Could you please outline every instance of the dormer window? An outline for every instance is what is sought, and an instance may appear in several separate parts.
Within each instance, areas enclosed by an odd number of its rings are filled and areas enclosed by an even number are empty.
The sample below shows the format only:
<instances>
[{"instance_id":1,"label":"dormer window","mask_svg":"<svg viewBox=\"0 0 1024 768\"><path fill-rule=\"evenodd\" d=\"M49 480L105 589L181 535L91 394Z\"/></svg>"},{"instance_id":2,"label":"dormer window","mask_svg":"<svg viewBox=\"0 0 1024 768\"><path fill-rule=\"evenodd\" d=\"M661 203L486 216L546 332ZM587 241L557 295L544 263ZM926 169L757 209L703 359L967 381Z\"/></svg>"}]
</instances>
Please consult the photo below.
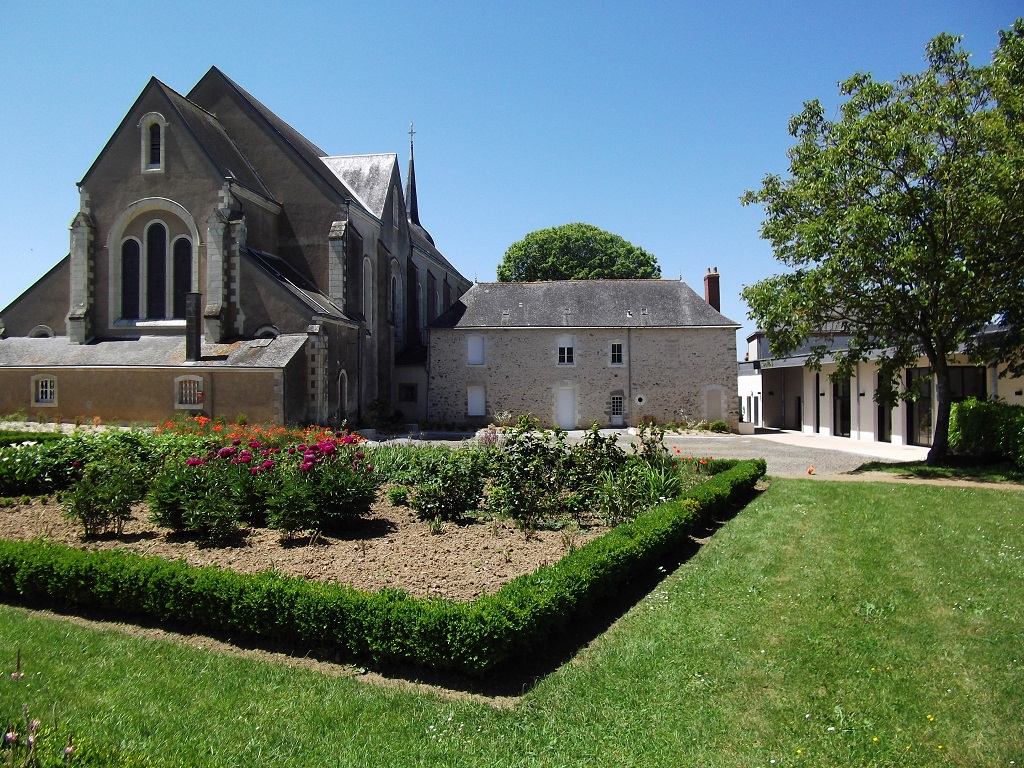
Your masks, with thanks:
<instances>
[{"instance_id":1,"label":"dormer window","mask_svg":"<svg viewBox=\"0 0 1024 768\"><path fill-rule=\"evenodd\" d=\"M145 114L139 124L141 143L141 169L143 173L163 172L165 168L166 152L166 134L167 122L161 114L154 112Z\"/></svg>"}]
</instances>

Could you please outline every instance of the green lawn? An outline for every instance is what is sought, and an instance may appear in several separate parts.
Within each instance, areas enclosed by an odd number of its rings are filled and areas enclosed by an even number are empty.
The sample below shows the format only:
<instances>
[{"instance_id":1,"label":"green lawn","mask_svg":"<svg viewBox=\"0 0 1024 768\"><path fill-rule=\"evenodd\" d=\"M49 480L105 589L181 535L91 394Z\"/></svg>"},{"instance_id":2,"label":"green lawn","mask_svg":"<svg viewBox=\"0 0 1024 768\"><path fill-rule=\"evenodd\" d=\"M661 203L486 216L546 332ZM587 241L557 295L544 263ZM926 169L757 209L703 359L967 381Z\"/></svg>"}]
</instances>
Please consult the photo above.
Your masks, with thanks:
<instances>
[{"instance_id":1,"label":"green lawn","mask_svg":"<svg viewBox=\"0 0 1024 768\"><path fill-rule=\"evenodd\" d=\"M149 641L28 616L18 608L0 607L0 711L15 717L24 701L44 721L168 765L416 766L839 766L1024 765L1024 492L806 480L777 481L569 664L545 678L510 707L498 708L476 699L370 684L363 678L337 677L161 641ZM20 646L25 678L8 680Z\"/></svg>"}]
</instances>

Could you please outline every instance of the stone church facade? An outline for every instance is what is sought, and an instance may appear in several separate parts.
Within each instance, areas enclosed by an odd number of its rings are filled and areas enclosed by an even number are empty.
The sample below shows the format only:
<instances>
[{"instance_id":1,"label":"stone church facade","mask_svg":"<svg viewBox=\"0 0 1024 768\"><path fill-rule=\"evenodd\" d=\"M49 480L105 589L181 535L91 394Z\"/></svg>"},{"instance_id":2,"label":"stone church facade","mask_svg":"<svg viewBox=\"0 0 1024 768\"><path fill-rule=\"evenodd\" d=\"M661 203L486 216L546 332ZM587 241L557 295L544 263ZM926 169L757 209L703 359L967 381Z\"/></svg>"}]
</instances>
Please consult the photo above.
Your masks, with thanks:
<instances>
[{"instance_id":1,"label":"stone church facade","mask_svg":"<svg viewBox=\"0 0 1024 768\"><path fill-rule=\"evenodd\" d=\"M184 97L154 78L147 85L80 182L80 208L71 225L70 254L0 313L0 413L22 410L45 419L94 416L125 421L160 421L176 411L271 422L361 423L380 402L401 409L409 421L426 419L426 328L469 288L470 283L445 259L419 221L412 148L404 191L396 154L329 156L214 67Z\"/></svg>"}]
</instances>

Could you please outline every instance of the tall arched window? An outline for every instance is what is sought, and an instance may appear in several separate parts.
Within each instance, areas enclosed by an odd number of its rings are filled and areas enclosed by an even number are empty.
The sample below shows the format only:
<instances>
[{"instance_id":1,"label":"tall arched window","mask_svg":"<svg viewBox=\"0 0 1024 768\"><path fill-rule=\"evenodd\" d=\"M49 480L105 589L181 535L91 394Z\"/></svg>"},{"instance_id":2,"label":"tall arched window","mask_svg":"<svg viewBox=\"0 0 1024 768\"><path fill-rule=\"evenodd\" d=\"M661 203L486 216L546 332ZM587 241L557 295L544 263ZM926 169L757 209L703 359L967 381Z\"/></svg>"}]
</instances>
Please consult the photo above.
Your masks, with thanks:
<instances>
[{"instance_id":1,"label":"tall arched window","mask_svg":"<svg viewBox=\"0 0 1024 768\"><path fill-rule=\"evenodd\" d=\"M175 240L173 248L173 275L172 279L173 291L173 319L185 319L185 310L186 296L192 289L192 244L187 238L182 237Z\"/></svg>"},{"instance_id":2,"label":"tall arched window","mask_svg":"<svg viewBox=\"0 0 1024 768\"><path fill-rule=\"evenodd\" d=\"M125 319L134 320L139 318L140 308L140 250L139 243L133 239L128 239L121 246L121 309L120 316Z\"/></svg>"},{"instance_id":3,"label":"tall arched window","mask_svg":"<svg viewBox=\"0 0 1024 768\"><path fill-rule=\"evenodd\" d=\"M146 267L147 271L146 286L146 316L151 319L161 319L166 317L167 252L166 229L161 223L154 223L149 226L146 232Z\"/></svg>"},{"instance_id":4,"label":"tall arched window","mask_svg":"<svg viewBox=\"0 0 1024 768\"><path fill-rule=\"evenodd\" d=\"M165 168L166 156L166 142L168 122L159 112L150 112L142 116L139 124L141 147L141 169L143 173L163 172Z\"/></svg>"}]
</instances>

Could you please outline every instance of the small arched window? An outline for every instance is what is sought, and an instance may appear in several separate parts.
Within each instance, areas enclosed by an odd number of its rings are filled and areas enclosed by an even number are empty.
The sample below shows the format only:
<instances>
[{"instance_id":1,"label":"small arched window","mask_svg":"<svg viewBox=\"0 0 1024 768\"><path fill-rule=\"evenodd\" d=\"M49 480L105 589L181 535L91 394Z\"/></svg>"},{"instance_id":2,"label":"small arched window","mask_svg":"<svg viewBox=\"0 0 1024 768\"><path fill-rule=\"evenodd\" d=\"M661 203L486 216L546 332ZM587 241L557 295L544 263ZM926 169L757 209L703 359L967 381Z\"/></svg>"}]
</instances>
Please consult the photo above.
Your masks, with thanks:
<instances>
[{"instance_id":1,"label":"small arched window","mask_svg":"<svg viewBox=\"0 0 1024 768\"><path fill-rule=\"evenodd\" d=\"M162 136L161 127L158 122L152 122L149 127L149 157L148 166L160 166L162 154Z\"/></svg>"},{"instance_id":2,"label":"small arched window","mask_svg":"<svg viewBox=\"0 0 1024 768\"><path fill-rule=\"evenodd\" d=\"M141 169L143 173L164 172L166 158L166 143L167 121L159 112L151 112L144 115L139 122L141 145Z\"/></svg>"}]
</instances>

